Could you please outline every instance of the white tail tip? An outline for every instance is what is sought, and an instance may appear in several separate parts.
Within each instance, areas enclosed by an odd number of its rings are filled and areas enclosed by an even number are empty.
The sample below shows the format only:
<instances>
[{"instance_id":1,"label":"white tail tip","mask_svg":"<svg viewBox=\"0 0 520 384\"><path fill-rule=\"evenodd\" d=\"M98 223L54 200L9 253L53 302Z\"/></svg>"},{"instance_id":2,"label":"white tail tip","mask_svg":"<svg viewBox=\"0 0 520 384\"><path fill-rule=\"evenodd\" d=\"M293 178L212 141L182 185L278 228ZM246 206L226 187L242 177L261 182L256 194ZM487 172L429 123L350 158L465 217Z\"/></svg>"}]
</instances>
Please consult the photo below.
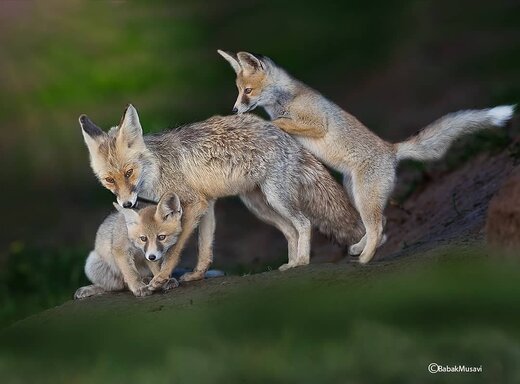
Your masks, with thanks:
<instances>
[{"instance_id":1,"label":"white tail tip","mask_svg":"<svg viewBox=\"0 0 520 384\"><path fill-rule=\"evenodd\" d=\"M488 115L494 125L498 126L502 126L508 121L512 118L515 109L515 105L507 105L503 106L500 106L492 108L488 111Z\"/></svg>"}]
</instances>

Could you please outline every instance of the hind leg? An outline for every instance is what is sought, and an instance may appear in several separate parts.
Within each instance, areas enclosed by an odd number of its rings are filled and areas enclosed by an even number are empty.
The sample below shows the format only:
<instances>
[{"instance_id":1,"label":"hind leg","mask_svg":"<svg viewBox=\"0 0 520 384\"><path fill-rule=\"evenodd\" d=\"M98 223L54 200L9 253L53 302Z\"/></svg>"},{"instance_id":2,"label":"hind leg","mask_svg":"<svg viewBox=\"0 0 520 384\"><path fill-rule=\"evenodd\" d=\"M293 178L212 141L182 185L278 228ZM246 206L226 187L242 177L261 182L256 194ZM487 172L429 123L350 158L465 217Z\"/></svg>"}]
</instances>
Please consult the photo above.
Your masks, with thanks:
<instances>
[{"instance_id":1,"label":"hind leg","mask_svg":"<svg viewBox=\"0 0 520 384\"><path fill-rule=\"evenodd\" d=\"M120 271L115 265L113 266L109 264L102 258L99 255L96 251L92 251L88 257L85 266L85 273L88 279L95 285L103 287L107 291L116 291L125 289L125 284L122 273Z\"/></svg>"},{"instance_id":2,"label":"hind leg","mask_svg":"<svg viewBox=\"0 0 520 384\"><path fill-rule=\"evenodd\" d=\"M353 256L356 256L360 254L361 254L366 245L367 239L366 233L359 242L349 247L349 254ZM387 239L387 235L383 233L381 240L378 246L379 247L385 243ZM383 215L383 230L386 225L386 219Z\"/></svg>"},{"instance_id":3,"label":"hind leg","mask_svg":"<svg viewBox=\"0 0 520 384\"><path fill-rule=\"evenodd\" d=\"M110 291L117 291L125 289L125 285L122 274L114 268L109 265L105 260L100 257L96 251L91 251L86 261L85 268L85 273L87 277L93 284L79 288L74 295L74 299L78 299L100 294Z\"/></svg>"},{"instance_id":4,"label":"hind leg","mask_svg":"<svg viewBox=\"0 0 520 384\"><path fill-rule=\"evenodd\" d=\"M267 203L260 189L240 196L241 199L248 209L252 211L255 215L263 221L274 226L283 233L288 243L288 257L289 261L296 260L298 243L297 245L298 234L292 224L267 204Z\"/></svg>"},{"instance_id":5,"label":"hind leg","mask_svg":"<svg viewBox=\"0 0 520 384\"><path fill-rule=\"evenodd\" d=\"M354 194L354 185L353 179L351 173L347 171L343 173L343 185L346 192L350 200L358 212L360 212L356 205ZM354 244L349 247L349 254L356 256L360 254L366 246L367 239L366 232L358 243Z\"/></svg>"},{"instance_id":6,"label":"hind leg","mask_svg":"<svg viewBox=\"0 0 520 384\"><path fill-rule=\"evenodd\" d=\"M283 271L296 266L308 265L310 261L310 252L311 232L312 228L310 220L301 212L291 200L291 196L287 192L287 190L282 189L278 186L268 185L263 190L267 201L274 210L292 224L297 233L297 246L296 255L293 259L289 258L289 262L278 268Z\"/></svg>"},{"instance_id":7,"label":"hind leg","mask_svg":"<svg viewBox=\"0 0 520 384\"><path fill-rule=\"evenodd\" d=\"M365 238L366 242L359 259L360 263L364 264L369 262L373 257L378 246L384 241L383 234L383 228L385 220L383 215L383 211L386 205L387 200L393 188L395 176L395 171L392 169L385 169L381 167L374 167L368 171L356 173L353 179L353 187L355 201L366 230ZM364 243L362 238L360 243Z\"/></svg>"},{"instance_id":8,"label":"hind leg","mask_svg":"<svg viewBox=\"0 0 520 384\"><path fill-rule=\"evenodd\" d=\"M310 254L311 234L312 228L310 220L300 213L295 212L295 214L291 217L291 221L296 230L298 234L297 243L297 255L292 261L290 258L288 263L280 266L279 270L282 271L298 266L302 266L310 264Z\"/></svg>"},{"instance_id":9,"label":"hind leg","mask_svg":"<svg viewBox=\"0 0 520 384\"><path fill-rule=\"evenodd\" d=\"M343 174L343 185L350 199L350 200L358 211L359 213L359 210L356 205L354 194L354 190L353 179L350 173L348 172ZM366 232L365 234L358 243L354 244L349 247L349 255L356 256L362 253L363 250L366 246L367 241L367 237ZM380 243L379 241L378 247L384 244L387 239L387 235L383 234ZM386 224L386 220L383 216L383 229Z\"/></svg>"}]
</instances>

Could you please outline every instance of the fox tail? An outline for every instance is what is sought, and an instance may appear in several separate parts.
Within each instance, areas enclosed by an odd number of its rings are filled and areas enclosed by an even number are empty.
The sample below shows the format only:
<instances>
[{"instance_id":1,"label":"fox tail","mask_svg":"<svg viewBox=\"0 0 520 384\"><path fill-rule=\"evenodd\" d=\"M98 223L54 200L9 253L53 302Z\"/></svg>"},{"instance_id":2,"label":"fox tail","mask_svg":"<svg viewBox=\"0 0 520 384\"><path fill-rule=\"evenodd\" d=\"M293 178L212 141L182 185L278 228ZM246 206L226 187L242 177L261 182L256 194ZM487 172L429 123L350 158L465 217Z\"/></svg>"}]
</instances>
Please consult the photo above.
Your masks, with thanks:
<instances>
[{"instance_id":1,"label":"fox tail","mask_svg":"<svg viewBox=\"0 0 520 384\"><path fill-rule=\"evenodd\" d=\"M512 118L515 107L514 105L506 105L487 109L479 110L465 110L449 114L437 120L426 127L414 136L403 142L395 144L397 160L412 159L422 161L432 161L437 160L443 157L453 142L461 136L496 126L499 127L503 126Z\"/></svg>"},{"instance_id":2,"label":"fox tail","mask_svg":"<svg viewBox=\"0 0 520 384\"><path fill-rule=\"evenodd\" d=\"M303 152L301 172L302 179L301 183L300 200L303 204L302 210L309 218L314 226L318 228L320 232L332 238L338 243L345 246L359 241L364 234L364 227L358 213L349 200L345 191L333 178L322 164L313 156L305 150Z\"/></svg>"}]
</instances>

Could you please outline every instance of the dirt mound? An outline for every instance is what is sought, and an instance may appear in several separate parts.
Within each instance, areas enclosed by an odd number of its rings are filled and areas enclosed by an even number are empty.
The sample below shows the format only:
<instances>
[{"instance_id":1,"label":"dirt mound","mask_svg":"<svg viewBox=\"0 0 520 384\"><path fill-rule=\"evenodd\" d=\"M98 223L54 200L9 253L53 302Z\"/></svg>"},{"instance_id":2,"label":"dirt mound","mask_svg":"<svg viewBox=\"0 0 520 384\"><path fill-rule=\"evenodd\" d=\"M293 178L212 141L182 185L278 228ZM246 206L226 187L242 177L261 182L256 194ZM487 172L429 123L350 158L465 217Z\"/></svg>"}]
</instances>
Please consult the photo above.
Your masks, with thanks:
<instances>
[{"instance_id":1,"label":"dirt mound","mask_svg":"<svg viewBox=\"0 0 520 384\"><path fill-rule=\"evenodd\" d=\"M492 199L489 206L486 224L486 238L489 243L507 249L516 249L520 248L520 170L518 167L505 181L503 185L498 192Z\"/></svg>"},{"instance_id":2,"label":"dirt mound","mask_svg":"<svg viewBox=\"0 0 520 384\"><path fill-rule=\"evenodd\" d=\"M428 180L400 206L390 205L387 211L387 243L378 250L377 259L387 259L435 248L444 245L456 245L484 241L487 214L491 199L515 170L516 157L511 155L514 144L497 155L483 154L470 161L460 168L450 172L429 175ZM515 198L511 195L501 203L497 202L493 204L492 212L497 210L500 204L511 206ZM504 185L506 196L511 188L519 187ZM487 225L495 226L494 221ZM520 201L517 193L516 202ZM505 214L501 212L495 215Z\"/></svg>"}]
</instances>

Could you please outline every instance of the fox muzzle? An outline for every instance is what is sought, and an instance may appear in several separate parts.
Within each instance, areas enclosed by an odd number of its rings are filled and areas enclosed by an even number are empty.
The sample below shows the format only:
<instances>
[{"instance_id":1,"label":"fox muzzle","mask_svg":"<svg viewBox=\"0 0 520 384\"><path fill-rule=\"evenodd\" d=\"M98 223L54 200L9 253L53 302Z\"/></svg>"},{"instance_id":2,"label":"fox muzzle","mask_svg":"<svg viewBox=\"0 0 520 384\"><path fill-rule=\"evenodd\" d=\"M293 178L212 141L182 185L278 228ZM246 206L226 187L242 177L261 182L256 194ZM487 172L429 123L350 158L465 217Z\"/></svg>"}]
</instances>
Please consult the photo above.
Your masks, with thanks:
<instances>
[{"instance_id":1,"label":"fox muzzle","mask_svg":"<svg viewBox=\"0 0 520 384\"><path fill-rule=\"evenodd\" d=\"M132 193L131 195L126 198L123 198L119 196L117 196L117 201L119 205L125 208L132 208L136 206L137 202L137 195L136 193Z\"/></svg>"}]
</instances>

